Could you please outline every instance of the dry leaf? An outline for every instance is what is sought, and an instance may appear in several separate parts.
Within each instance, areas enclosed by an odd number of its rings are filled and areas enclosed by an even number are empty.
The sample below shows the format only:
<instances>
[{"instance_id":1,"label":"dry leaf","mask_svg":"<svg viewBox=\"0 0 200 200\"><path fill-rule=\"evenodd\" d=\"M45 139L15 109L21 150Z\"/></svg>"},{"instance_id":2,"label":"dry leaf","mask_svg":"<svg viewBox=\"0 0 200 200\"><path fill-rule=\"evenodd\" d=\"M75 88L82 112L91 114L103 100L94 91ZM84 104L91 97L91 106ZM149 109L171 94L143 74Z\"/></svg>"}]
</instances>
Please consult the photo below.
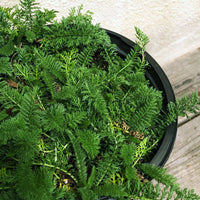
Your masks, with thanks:
<instances>
[{"instance_id":1,"label":"dry leaf","mask_svg":"<svg viewBox=\"0 0 200 200\"><path fill-rule=\"evenodd\" d=\"M7 85L9 85L9 86L14 88L18 88L18 83L17 83L12 80L7 80Z\"/></svg>"},{"instance_id":2,"label":"dry leaf","mask_svg":"<svg viewBox=\"0 0 200 200\"><path fill-rule=\"evenodd\" d=\"M56 91L59 92L61 91L61 89L58 83L56 83Z\"/></svg>"},{"instance_id":3,"label":"dry leaf","mask_svg":"<svg viewBox=\"0 0 200 200\"><path fill-rule=\"evenodd\" d=\"M144 134L139 132L140 131L130 131L129 134L130 135L135 137L140 140L143 140L144 138Z\"/></svg>"},{"instance_id":4,"label":"dry leaf","mask_svg":"<svg viewBox=\"0 0 200 200\"><path fill-rule=\"evenodd\" d=\"M122 120L122 127L124 131L128 131L130 127L128 126L124 120L123 118Z\"/></svg>"}]
</instances>

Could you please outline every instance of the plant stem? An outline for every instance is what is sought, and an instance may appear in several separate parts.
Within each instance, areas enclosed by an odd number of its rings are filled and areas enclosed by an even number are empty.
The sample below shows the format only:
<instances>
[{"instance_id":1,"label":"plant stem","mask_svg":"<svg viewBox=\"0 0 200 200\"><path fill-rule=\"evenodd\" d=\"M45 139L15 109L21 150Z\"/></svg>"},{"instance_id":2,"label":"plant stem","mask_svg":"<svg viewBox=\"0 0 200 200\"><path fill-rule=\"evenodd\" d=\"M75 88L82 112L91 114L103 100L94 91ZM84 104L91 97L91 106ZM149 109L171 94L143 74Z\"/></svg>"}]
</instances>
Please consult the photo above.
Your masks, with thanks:
<instances>
[{"instance_id":1,"label":"plant stem","mask_svg":"<svg viewBox=\"0 0 200 200\"><path fill-rule=\"evenodd\" d=\"M37 95L38 100L41 105L40 104L40 108L43 110L46 110L39 96Z\"/></svg>"},{"instance_id":2,"label":"plant stem","mask_svg":"<svg viewBox=\"0 0 200 200\"><path fill-rule=\"evenodd\" d=\"M129 66L131 62L130 60L128 63L128 64L123 67L120 71L116 73L116 76L128 67L129 67Z\"/></svg>"},{"instance_id":3,"label":"plant stem","mask_svg":"<svg viewBox=\"0 0 200 200\"><path fill-rule=\"evenodd\" d=\"M147 152L153 149L153 148L159 141L159 139L155 141L147 150Z\"/></svg>"},{"instance_id":4,"label":"plant stem","mask_svg":"<svg viewBox=\"0 0 200 200\"><path fill-rule=\"evenodd\" d=\"M44 163L31 163L34 165L43 166L56 169L61 171L65 173L71 177L74 181L77 185L77 181L75 177L71 174L65 170L59 167L56 167L56 166Z\"/></svg>"},{"instance_id":5,"label":"plant stem","mask_svg":"<svg viewBox=\"0 0 200 200\"><path fill-rule=\"evenodd\" d=\"M70 173L63 169L59 167L56 167L56 166L44 163L36 163L34 162L31 164L35 165L47 167L56 169L61 171L65 173L71 177L74 181L76 183L77 183L77 179ZM19 161L19 160L13 157L12 157L14 160Z\"/></svg>"},{"instance_id":6,"label":"plant stem","mask_svg":"<svg viewBox=\"0 0 200 200\"><path fill-rule=\"evenodd\" d=\"M4 190L11 189L11 187L0 187L0 190Z\"/></svg>"},{"instance_id":7,"label":"plant stem","mask_svg":"<svg viewBox=\"0 0 200 200\"><path fill-rule=\"evenodd\" d=\"M125 102L125 100L128 95L130 91L130 88L124 96L122 100Z\"/></svg>"},{"instance_id":8,"label":"plant stem","mask_svg":"<svg viewBox=\"0 0 200 200\"><path fill-rule=\"evenodd\" d=\"M56 140L47 134L43 132L42 135L44 135L49 138L53 141L54 141Z\"/></svg>"}]
</instances>

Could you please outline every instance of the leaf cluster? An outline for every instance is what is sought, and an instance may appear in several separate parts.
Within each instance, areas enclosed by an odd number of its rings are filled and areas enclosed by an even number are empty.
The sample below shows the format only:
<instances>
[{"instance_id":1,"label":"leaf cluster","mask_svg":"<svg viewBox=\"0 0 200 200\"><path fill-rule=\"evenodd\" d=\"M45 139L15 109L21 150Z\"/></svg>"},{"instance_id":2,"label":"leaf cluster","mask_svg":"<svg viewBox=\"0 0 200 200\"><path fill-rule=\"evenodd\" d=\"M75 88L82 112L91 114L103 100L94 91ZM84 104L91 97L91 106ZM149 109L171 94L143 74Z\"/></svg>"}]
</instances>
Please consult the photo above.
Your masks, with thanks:
<instances>
[{"instance_id":1,"label":"leaf cluster","mask_svg":"<svg viewBox=\"0 0 200 200\"><path fill-rule=\"evenodd\" d=\"M97 25L92 25L92 13L88 11L82 15L82 5L78 10L73 8L67 18L63 17L61 21L54 20L56 11L45 10L43 12L33 0L20 0L20 7L8 8L0 8L0 164L0 199L5 200L11 199L22 200L51 200L74 199L93 200L106 197L121 199L170 199L174 194L176 199L200 199L192 191L180 190L173 177L166 175L164 169L142 163L151 150L156 146L166 127L180 115L185 115L189 112L196 112L199 108L200 103L197 95L193 93L192 97L185 97L175 103L169 104L169 112L162 111L162 92L151 87L144 73L148 64L145 59L144 52L148 39L146 35L136 28L138 41L136 46L125 59L121 58L118 54L115 45L111 43L109 36ZM158 181L155 187L151 181L143 177L143 174ZM164 184L164 190L160 185Z\"/></svg>"}]
</instances>

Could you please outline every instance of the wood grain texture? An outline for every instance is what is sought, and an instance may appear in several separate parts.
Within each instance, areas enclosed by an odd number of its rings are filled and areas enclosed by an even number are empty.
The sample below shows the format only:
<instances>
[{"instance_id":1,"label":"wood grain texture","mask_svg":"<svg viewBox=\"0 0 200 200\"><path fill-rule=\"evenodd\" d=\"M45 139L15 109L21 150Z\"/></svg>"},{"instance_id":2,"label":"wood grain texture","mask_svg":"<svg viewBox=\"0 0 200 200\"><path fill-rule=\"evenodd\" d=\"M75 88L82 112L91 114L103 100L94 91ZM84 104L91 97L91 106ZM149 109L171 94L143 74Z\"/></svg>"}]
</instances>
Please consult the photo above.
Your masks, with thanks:
<instances>
[{"instance_id":1,"label":"wood grain texture","mask_svg":"<svg viewBox=\"0 0 200 200\"><path fill-rule=\"evenodd\" d=\"M182 188L194 189L197 194L200 195L200 116L197 116L197 117L193 119L185 124L179 127L175 144L171 155L165 166L165 168L167 168L168 173L173 175L177 178L179 183L180 183Z\"/></svg>"},{"instance_id":2,"label":"wood grain texture","mask_svg":"<svg viewBox=\"0 0 200 200\"><path fill-rule=\"evenodd\" d=\"M171 63L166 65L167 66L163 66L163 68L167 75L171 83L175 93L176 97L180 98L181 97L185 94L190 94L193 92L191 91L196 91L200 92L200 48L198 48L193 51L186 54L176 59Z\"/></svg>"}]
</instances>

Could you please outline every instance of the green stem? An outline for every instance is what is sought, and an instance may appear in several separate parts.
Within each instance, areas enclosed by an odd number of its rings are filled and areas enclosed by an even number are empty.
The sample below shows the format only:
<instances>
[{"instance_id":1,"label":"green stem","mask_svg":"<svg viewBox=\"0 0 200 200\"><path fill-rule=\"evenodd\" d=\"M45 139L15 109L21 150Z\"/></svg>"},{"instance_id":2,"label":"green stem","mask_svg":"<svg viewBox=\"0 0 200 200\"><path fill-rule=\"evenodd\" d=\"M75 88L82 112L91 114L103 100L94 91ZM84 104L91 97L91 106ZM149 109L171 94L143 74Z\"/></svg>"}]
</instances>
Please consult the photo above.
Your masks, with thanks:
<instances>
[{"instance_id":1,"label":"green stem","mask_svg":"<svg viewBox=\"0 0 200 200\"><path fill-rule=\"evenodd\" d=\"M124 96L122 100L124 101L125 104L125 100L129 93L131 89L130 88Z\"/></svg>"},{"instance_id":2,"label":"green stem","mask_svg":"<svg viewBox=\"0 0 200 200\"><path fill-rule=\"evenodd\" d=\"M28 76L24 73L26 72L24 72L19 68L19 64L17 64L13 67L16 67L19 72L20 72L23 77L25 77L25 79L28 79Z\"/></svg>"},{"instance_id":3,"label":"green stem","mask_svg":"<svg viewBox=\"0 0 200 200\"><path fill-rule=\"evenodd\" d=\"M11 189L11 187L0 187L0 190L4 190Z\"/></svg>"},{"instance_id":4,"label":"green stem","mask_svg":"<svg viewBox=\"0 0 200 200\"><path fill-rule=\"evenodd\" d=\"M12 96L11 98L7 93L4 94L15 104L20 108L21 107L13 98L12 100Z\"/></svg>"},{"instance_id":5,"label":"green stem","mask_svg":"<svg viewBox=\"0 0 200 200\"><path fill-rule=\"evenodd\" d=\"M40 108L43 110L46 110L39 96L37 95L38 100L40 104Z\"/></svg>"},{"instance_id":6,"label":"green stem","mask_svg":"<svg viewBox=\"0 0 200 200\"><path fill-rule=\"evenodd\" d=\"M147 152L153 149L153 148L160 140L159 139L155 141L147 150Z\"/></svg>"},{"instance_id":7,"label":"green stem","mask_svg":"<svg viewBox=\"0 0 200 200\"><path fill-rule=\"evenodd\" d=\"M127 65L126 65L119 71L115 74L115 76L116 78L118 74L119 74L128 67L129 67L132 62L130 60ZM107 83L108 82L110 82L112 78L108 79Z\"/></svg>"},{"instance_id":8,"label":"green stem","mask_svg":"<svg viewBox=\"0 0 200 200\"><path fill-rule=\"evenodd\" d=\"M53 141L57 141L56 140L47 134L43 132L42 135L44 135L49 138Z\"/></svg>"},{"instance_id":9,"label":"green stem","mask_svg":"<svg viewBox=\"0 0 200 200\"><path fill-rule=\"evenodd\" d=\"M77 180L72 174L65 170L59 167L56 167L56 166L44 163L37 163L33 162L32 164L34 165L47 167L56 169L61 171L65 173L71 177L74 181L76 184L77 182ZM14 160L19 161L19 160L13 157L12 157Z\"/></svg>"},{"instance_id":10,"label":"green stem","mask_svg":"<svg viewBox=\"0 0 200 200\"><path fill-rule=\"evenodd\" d=\"M116 76L128 67L129 67L130 63L132 63L130 60L129 63L123 67L120 71L116 73Z\"/></svg>"},{"instance_id":11,"label":"green stem","mask_svg":"<svg viewBox=\"0 0 200 200\"><path fill-rule=\"evenodd\" d=\"M56 169L61 171L65 173L71 177L75 182L76 184L77 182L77 181L75 177L71 174L65 170L59 167L56 167L56 166L44 163L31 163L34 165L43 166Z\"/></svg>"},{"instance_id":12,"label":"green stem","mask_svg":"<svg viewBox=\"0 0 200 200\"><path fill-rule=\"evenodd\" d=\"M144 156L146 152L148 152L153 149L153 148L160 140L159 139L155 141L149 148L145 149L145 151L143 153L141 152L137 159L132 166L133 167L137 164L140 159Z\"/></svg>"}]
</instances>

